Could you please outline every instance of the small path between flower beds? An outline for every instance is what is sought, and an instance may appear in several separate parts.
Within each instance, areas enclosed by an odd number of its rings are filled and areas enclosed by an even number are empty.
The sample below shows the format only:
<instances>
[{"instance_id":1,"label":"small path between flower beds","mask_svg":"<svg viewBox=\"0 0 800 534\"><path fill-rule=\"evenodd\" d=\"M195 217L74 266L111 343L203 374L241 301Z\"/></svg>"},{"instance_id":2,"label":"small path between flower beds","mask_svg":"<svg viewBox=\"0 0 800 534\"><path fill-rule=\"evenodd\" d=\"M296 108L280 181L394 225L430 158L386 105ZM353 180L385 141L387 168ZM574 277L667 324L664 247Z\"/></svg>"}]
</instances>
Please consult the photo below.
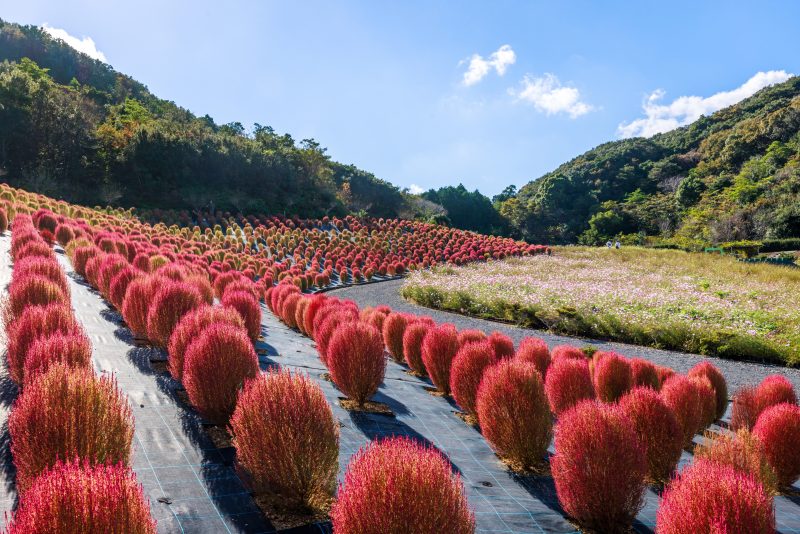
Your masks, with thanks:
<instances>
[{"instance_id":1,"label":"small path between flower beds","mask_svg":"<svg viewBox=\"0 0 800 534\"><path fill-rule=\"evenodd\" d=\"M424 307L405 300L399 293L404 280L393 280L380 283L349 287L333 290L329 294L336 297L351 299L361 307L385 304L396 310L433 317L437 322L449 322L454 324L460 329L479 329L487 332L497 330L508 335L518 343L523 338L529 336L541 337L551 346L563 344L590 345L602 350L611 350L630 357L642 357L660 365L668 366L681 373L685 372L700 361L709 360L720 369L726 378L731 394L737 388L743 385L755 384L768 375L781 374L791 381L796 389L800 390L800 368L789 368L779 365L711 358L694 354L652 348L628 344L584 338L578 338L559 335L546 331L525 328Z\"/></svg>"},{"instance_id":2,"label":"small path between flower beds","mask_svg":"<svg viewBox=\"0 0 800 534\"><path fill-rule=\"evenodd\" d=\"M5 331L0 325L0 353L2 353L2 362L0 362L0 524L4 530L6 526L6 514L11 514L16 502L15 471L10 450L10 443L7 420L13 403L17 395L17 388L9 376L6 364L5 352L7 344ZM7 287L11 280L12 267L10 253L10 236L8 232L0 237L0 293L4 299L7 295Z\"/></svg>"},{"instance_id":3,"label":"small path between flower beds","mask_svg":"<svg viewBox=\"0 0 800 534\"><path fill-rule=\"evenodd\" d=\"M63 254L59 253L58 258L68 275L76 317L81 322L92 341L94 366L98 373L112 373L131 404L135 420L132 466L150 501L151 509L160 533L238 533L275 532L267 523L232 468L233 451L216 449L202 429L202 421L197 415L180 405L175 395L179 384L166 375L154 372L149 359L164 355L154 349L135 345L127 328L122 324L119 314L108 306L101 297L78 277Z\"/></svg>"}]
</instances>

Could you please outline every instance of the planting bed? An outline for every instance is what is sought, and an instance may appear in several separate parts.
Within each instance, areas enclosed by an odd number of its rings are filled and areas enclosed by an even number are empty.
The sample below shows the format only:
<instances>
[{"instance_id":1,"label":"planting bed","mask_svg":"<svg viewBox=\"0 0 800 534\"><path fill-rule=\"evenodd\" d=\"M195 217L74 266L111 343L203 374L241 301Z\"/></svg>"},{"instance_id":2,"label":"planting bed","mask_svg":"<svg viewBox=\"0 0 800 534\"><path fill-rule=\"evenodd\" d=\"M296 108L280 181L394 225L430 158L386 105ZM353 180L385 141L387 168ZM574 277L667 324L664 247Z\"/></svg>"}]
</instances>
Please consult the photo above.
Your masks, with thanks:
<instances>
[{"instance_id":1,"label":"planting bed","mask_svg":"<svg viewBox=\"0 0 800 534\"><path fill-rule=\"evenodd\" d=\"M20 499L9 533L94 531L151 533L160 532L270 532L302 524L294 533L335 531L339 534L576 532L677 532L769 532L798 531L800 413L791 370L745 365L742 376L709 361L687 368L691 356L608 344L593 352L554 344L561 339L437 312L431 318L404 302L368 301L396 282L359 287L362 305L333 296L307 294L339 277L355 281L361 268L397 273L445 261L457 264L539 251L470 234L460 235L436 228L430 242L420 242L419 228L395 221L337 221L320 222L269 220L257 228L227 220L225 230L144 225L128 213L89 210L0 186L0 227L11 213L13 270L4 315L10 378L23 389L8 418ZM674 369L614 352L618 348L636 356L681 360ZM374 405L386 406L392 413L374 413Z\"/></svg>"}]
</instances>

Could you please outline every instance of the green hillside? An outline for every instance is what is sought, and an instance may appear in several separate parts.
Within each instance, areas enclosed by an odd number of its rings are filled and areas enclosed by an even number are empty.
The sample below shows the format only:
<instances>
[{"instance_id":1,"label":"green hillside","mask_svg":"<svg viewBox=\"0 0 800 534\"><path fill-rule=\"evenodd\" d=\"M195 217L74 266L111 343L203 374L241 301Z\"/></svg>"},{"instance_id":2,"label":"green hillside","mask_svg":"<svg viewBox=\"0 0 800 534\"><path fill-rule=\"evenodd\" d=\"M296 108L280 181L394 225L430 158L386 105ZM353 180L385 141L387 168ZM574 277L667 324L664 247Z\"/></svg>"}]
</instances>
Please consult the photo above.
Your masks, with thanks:
<instances>
[{"instance_id":1,"label":"green hillside","mask_svg":"<svg viewBox=\"0 0 800 534\"><path fill-rule=\"evenodd\" d=\"M315 139L297 141L288 134L278 134L270 127L256 124L248 135L241 123L217 124L210 116L197 116L173 103L153 96L143 84L53 38L35 26L22 26L0 20L0 179L20 187L83 204L107 204L148 208L194 209L208 206L245 212L285 213L312 217L328 214L364 213L386 217L426 215L427 204L363 170L333 161Z\"/></svg>"},{"instance_id":2,"label":"green hillside","mask_svg":"<svg viewBox=\"0 0 800 534\"><path fill-rule=\"evenodd\" d=\"M520 189L515 197L496 203L497 208L524 237L535 242L566 243L578 241L593 245L620 236L629 242L664 241L684 245L754 239L799 237L800 233L800 77L794 77L786 82L766 88L749 98L684 127L648 138L635 138L606 143L579 156Z\"/></svg>"}]
</instances>

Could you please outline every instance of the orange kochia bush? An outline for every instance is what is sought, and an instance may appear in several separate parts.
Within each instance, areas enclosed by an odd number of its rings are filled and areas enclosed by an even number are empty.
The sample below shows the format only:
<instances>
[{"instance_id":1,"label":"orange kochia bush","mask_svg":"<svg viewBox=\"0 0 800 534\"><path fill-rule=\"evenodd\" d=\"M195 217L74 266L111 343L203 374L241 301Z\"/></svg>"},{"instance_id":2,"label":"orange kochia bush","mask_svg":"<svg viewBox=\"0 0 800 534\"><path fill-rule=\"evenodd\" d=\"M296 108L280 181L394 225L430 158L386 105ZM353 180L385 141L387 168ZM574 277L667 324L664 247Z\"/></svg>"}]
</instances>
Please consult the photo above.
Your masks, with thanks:
<instances>
[{"instance_id":1,"label":"orange kochia bush","mask_svg":"<svg viewBox=\"0 0 800 534\"><path fill-rule=\"evenodd\" d=\"M134 426L132 413L126 399L112 377L97 377L91 369L71 367L58 363L51 365L47 372L36 376L18 398L9 417L9 431L12 441L11 451L17 471L17 482L21 493L27 490L38 475L61 459L81 458L96 463L129 463Z\"/></svg>"},{"instance_id":2,"label":"orange kochia bush","mask_svg":"<svg viewBox=\"0 0 800 534\"><path fill-rule=\"evenodd\" d=\"M308 376L287 371L272 371L261 375L248 383L240 396L230 422L238 462L246 471L256 491L277 493L291 505L300 508L325 509L333 496L338 471L339 433L338 425L320 387Z\"/></svg>"},{"instance_id":3,"label":"orange kochia bush","mask_svg":"<svg viewBox=\"0 0 800 534\"><path fill-rule=\"evenodd\" d=\"M79 534L92 532L114 534L156 534L156 523L151 517L149 504L132 470L123 464L94 465L90 462L76 459L68 463L58 462L35 480L27 491L20 496L19 503L9 524L7 534Z\"/></svg>"}]
</instances>

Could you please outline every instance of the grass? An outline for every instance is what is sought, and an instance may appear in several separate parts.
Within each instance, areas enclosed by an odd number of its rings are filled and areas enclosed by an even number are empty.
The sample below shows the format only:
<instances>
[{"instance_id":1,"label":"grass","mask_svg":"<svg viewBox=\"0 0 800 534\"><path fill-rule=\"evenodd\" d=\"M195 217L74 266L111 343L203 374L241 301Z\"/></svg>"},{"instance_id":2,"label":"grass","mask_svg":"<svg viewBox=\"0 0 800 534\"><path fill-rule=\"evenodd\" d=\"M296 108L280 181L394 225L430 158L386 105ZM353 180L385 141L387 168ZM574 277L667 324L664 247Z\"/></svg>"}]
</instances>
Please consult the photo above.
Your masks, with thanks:
<instances>
[{"instance_id":1,"label":"grass","mask_svg":"<svg viewBox=\"0 0 800 534\"><path fill-rule=\"evenodd\" d=\"M609 249L603 248L565 247L555 249L552 256L543 255L476 264L458 268L444 267L413 273L402 288L403 296L425 306L505 321L571 335L589 336L734 359L766 360L795 365L800 363L800 270L763 264L742 263L732 258L717 255L637 248Z\"/></svg>"}]
</instances>

